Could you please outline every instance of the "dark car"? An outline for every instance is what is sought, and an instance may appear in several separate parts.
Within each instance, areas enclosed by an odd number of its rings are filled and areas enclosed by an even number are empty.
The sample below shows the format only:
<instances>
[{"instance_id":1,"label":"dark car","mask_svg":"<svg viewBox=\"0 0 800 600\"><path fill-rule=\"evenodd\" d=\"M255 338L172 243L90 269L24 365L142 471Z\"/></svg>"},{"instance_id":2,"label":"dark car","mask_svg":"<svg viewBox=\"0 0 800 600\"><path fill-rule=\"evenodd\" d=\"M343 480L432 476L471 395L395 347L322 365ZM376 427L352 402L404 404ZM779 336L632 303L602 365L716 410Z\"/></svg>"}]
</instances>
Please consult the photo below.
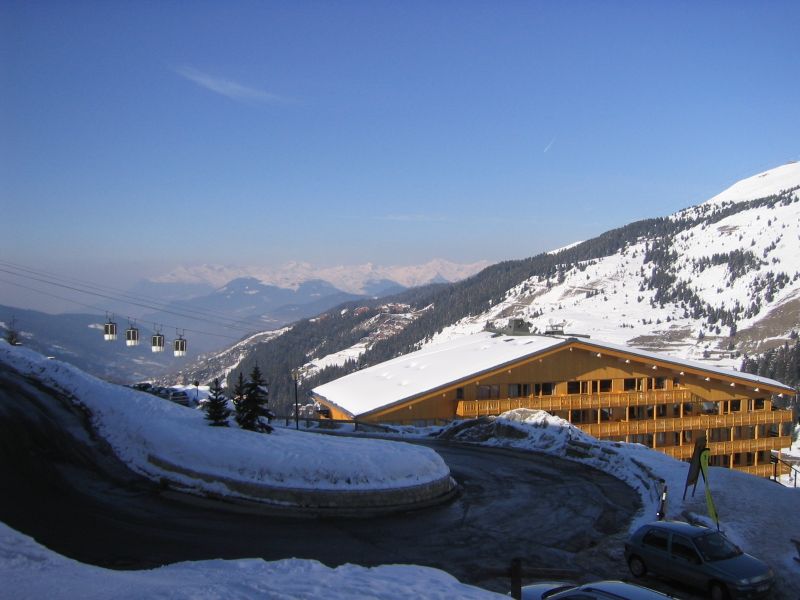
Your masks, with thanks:
<instances>
[{"instance_id":1,"label":"dark car","mask_svg":"<svg viewBox=\"0 0 800 600\"><path fill-rule=\"evenodd\" d=\"M522 588L522 600L671 600L675 600L670 596L638 585L617 581L602 581L581 585L570 584L565 582L552 582L528 585Z\"/></svg>"},{"instance_id":2,"label":"dark car","mask_svg":"<svg viewBox=\"0 0 800 600\"><path fill-rule=\"evenodd\" d=\"M650 572L708 592L712 600L768 598L772 589L774 574L770 567L756 558L745 553L717 530L681 522L659 521L642 526L634 533L625 545L625 556L632 574L636 577L641 577Z\"/></svg>"}]
</instances>

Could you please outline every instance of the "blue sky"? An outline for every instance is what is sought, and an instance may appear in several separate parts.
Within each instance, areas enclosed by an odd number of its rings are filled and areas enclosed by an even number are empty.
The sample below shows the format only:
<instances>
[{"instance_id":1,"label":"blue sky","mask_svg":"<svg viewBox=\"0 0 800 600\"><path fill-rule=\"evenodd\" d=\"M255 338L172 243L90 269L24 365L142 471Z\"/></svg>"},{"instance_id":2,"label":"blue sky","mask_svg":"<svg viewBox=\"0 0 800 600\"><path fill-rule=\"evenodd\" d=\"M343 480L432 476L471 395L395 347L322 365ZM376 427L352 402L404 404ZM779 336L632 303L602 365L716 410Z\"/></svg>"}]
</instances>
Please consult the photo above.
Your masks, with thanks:
<instances>
[{"instance_id":1,"label":"blue sky","mask_svg":"<svg viewBox=\"0 0 800 600\"><path fill-rule=\"evenodd\" d=\"M413 264L439 257L461 262L522 258L643 218L663 215L709 198L738 179L800 157L800 47L797 43L798 2L91 2L2 2L0 6L0 169L4 223L0 250L7 260L63 272L113 273L128 278L159 274L178 264L276 265L301 259L323 266L354 263Z\"/></svg>"}]
</instances>

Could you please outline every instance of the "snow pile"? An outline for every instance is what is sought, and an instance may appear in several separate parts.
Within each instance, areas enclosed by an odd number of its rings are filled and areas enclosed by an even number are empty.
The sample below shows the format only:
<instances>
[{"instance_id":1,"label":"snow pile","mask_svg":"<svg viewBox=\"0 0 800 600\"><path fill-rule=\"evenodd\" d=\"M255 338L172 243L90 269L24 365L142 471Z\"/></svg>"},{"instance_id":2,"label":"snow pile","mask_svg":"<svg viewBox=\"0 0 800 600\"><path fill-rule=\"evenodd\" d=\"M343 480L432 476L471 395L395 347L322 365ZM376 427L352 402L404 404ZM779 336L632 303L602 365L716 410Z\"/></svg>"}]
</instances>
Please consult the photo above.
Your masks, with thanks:
<instances>
[{"instance_id":1,"label":"snow pile","mask_svg":"<svg viewBox=\"0 0 800 600\"><path fill-rule=\"evenodd\" d=\"M644 510L631 522L630 531L656 518L662 488L666 484L668 492L667 519L696 521L712 527L712 523L707 516L702 477L693 496L690 489L682 500L689 465L641 445L597 440L566 421L542 411L518 409L505 413L497 418L455 423L442 432L441 436L488 445L540 452L583 463L608 473L627 483L640 494ZM723 532L748 552L762 559L773 567L780 587L788 597L800 597L800 565L793 560L797 553L790 539L800 539L800 488L788 488L765 479L730 469L711 467L709 481Z\"/></svg>"},{"instance_id":2,"label":"snow pile","mask_svg":"<svg viewBox=\"0 0 800 600\"><path fill-rule=\"evenodd\" d=\"M147 598L161 598L175 600L279 599L283 600L373 598L405 600L411 598L435 600L457 598L479 600L503 597L488 591L462 584L445 572L432 568L404 565L391 565L368 568L347 564L334 569L312 560L289 559L267 563L261 559L217 560L178 563L147 571L116 571L83 564L56 554L38 544L32 539L0 523L0 579L3 583L3 593L15 598L82 599L86 600L114 598L119 600Z\"/></svg>"},{"instance_id":3,"label":"snow pile","mask_svg":"<svg viewBox=\"0 0 800 600\"><path fill-rule=\"evenodd\" d=\"M234 428L210 427L202 412L177 405L152 395L101 381L66 363L50 360L30 350L1 343L0 362L61 391L91 413L94 428L113 448L118 457L136 472L155 480L164 479L193 491L222 495L248 496L241 491L233 492L223 481L247 484L259 487L308 490L353 491L405 488L439 481L449 476L449 469L439 455L427 448L382 440L360 440L319 435L279 428L271 436Z\"/></svg>"}]
</instances>

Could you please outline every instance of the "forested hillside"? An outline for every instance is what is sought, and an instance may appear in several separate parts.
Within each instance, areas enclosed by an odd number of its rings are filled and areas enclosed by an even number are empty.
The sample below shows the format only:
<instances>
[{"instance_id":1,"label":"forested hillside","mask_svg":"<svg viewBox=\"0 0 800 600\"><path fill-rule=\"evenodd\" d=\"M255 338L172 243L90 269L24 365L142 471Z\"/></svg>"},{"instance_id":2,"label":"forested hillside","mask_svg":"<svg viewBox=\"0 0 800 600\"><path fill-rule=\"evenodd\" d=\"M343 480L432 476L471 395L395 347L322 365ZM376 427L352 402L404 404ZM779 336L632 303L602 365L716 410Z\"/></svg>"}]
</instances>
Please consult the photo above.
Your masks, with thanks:
<instances>
[{"instance_id":1,"label":"forested hillside","mask_svg":"<svg viewBox=\"0 0 800 600\"><path fill-rule=\"evenodd\" d=\"M294 400L293 368L313 366L302 380L300 393L366 365L373 365L409 351L466 322L470 331L492 319L519 317L541 324L548 314L581 314L587 319L606 320L632 343L653 348L653 340L681 339L707 359L760 354L761 339L780 340L781 333L753 330L753 324L766 322L782 307L793 307L800 284L800 271L795 260L800 185L747 200L707 202L666 217L637 221L555 253L543 253L527 259L501 262L461 282L411 289L391 297L346 303L317 317L296 322L282 334L251 349L229 376L229 381L258 364L271 384L271 403L280 412ZM797 378L789 368L767 367L789 359L777 354L797 351L775 349L768 359L747 359L743 367L797 386ZM403 323L384 332L386 306L394 304L407 307ZM797 310L787 308L779 324L787 332L798 326ZM738 335L743 325L751 328L746 335ZM357 348L347 356L341 351Z\"/></svg>"}]
</instances>

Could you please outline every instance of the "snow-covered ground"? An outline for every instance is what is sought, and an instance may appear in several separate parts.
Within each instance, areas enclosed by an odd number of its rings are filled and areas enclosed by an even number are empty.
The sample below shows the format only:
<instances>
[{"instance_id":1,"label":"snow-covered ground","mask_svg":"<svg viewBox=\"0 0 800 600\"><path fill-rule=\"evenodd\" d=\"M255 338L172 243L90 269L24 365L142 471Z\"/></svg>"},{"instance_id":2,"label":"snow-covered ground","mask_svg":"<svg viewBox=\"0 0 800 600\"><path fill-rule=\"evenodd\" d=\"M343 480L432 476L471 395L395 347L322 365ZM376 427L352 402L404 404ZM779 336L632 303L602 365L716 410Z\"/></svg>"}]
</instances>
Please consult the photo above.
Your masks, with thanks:
<instances>
[{"instance_id":1,"label":"snow-covered ground","mask_svg":"<svg viewBox=\"0 0 800 600\"><path fill-rule=\"evenodd\" d=\"M202 412L185 408L149 394L101 381L66 363L51 360L31 350L11 346L3 341L0 345L0 361L61 391L89 410L96 431L110 443L118 457L134 471L157 481L165 479L175 486L197 493L246 497L242 492L229 489L222 480L266 488L343 491L391 489L416 486L438 481L449 476L449 469L439 455L429 449L407 444L374 440L364 445L364 440L315 435L288 429L277 429L270 435L222 427L210 427ZM180 472L164 465L181 466Z\"/></svg>"},{"instance_id":2,"label":"snow-covered ground","mask_svg":"<svg viewBox=\"0 0 800 600\"><path fill-rule=\"evenodd\" d=\"M0 523L0 598L19 600L62 599L101 600L155 599L184 600L280 600L372 598L406 600L413 598L436 600L459 598L474 600L487 600L504 598L498 594L463 584L443 571L425 567L406 565L387 565L371 568L348 564L333 569L313 560L289 559L271 562L258 559L197 561L178 563L151 570L135 571L117 571L83 564L59 555L38 544L32 539Z\"/></svg>"},{"instance_id":3,"label":"snow-covered ground","mask_svg":"<svg viewBox=\"0 0 800 600\"><path fill-rule=\"evenodd\" d=\"M201 412L174 405L157 398L100 381L70 366L0 342L0 362L72 395L92 411L95 427L131 468L150 477L164 477L147 458L152 453L209 475L261 482L286 482L293 487L340 489L344 487L398 487L448 474L447 467L436 454L426 448L382 440L321 436L279 427L271 436L208 426ZM383 566L369 569L347 564L333 570L314 561L290 559L268 563L259 559L181 563L153 570L120 572L84 565L51 552L25 536L0 523L0 597L17 598L295 598L325 597L409 598L492 598L498 595L462 584L439 570L413 566ZM591 465L626 482L641 495L644 509L630 524L630 530L654 518L663 484L668 490L667 517L710 523L706 516L703 482L699 482L697 493L681 500L688 465L640 445L598 441L563 420L540 411L515 410L495 419L489 436L478 426L462 430L459 440L545 453ZM724 532L748 551L769 563L775 571L783 598L800 598L800 571L790 539L800 539L800 491L729 469L711 468L710 483ZM194 479L181 482L191 491L225 493L223 486ZM407 436L429 435L433 430L404 430ZM208 444L196 443L200 435Z\"/></svg>"}]
</instances>

